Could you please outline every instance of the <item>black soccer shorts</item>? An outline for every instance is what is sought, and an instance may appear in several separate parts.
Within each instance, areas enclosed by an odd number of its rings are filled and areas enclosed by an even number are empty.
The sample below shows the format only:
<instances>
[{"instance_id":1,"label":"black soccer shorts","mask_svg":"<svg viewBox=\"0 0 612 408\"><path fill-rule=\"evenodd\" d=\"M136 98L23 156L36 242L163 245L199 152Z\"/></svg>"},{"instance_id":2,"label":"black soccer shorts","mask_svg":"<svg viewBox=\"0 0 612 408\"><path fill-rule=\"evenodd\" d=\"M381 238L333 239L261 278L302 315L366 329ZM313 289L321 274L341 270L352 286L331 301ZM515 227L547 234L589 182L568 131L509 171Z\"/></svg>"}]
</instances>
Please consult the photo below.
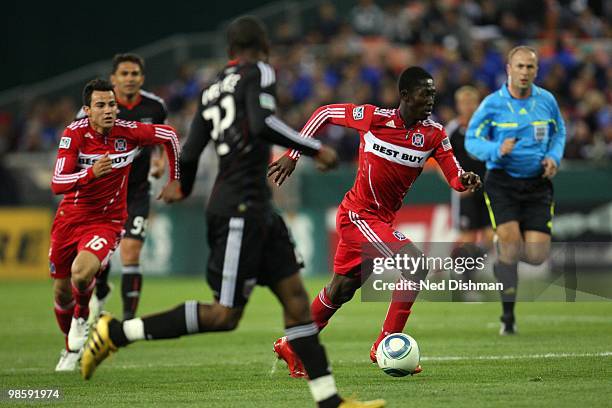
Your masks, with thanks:
<instances>
[{"instance_id":1,"label":"black soccer shorts","mask_svg":"<svg viewBox=\"0 0 612 408\"><path fill-rule=\"evenodd\" d=\"M490 170L486 174L484 186L486 202L493 227L511 221L518 221L521 231L536 231L551 234L552 226L552 217L554 212L553 189L552 183L549 179L540 177L528 178L516 178L509 175L504 170Z\"/></svg>"},{"instance_id":2,"label":"black soccer shorts","mask_svg":"<svg viewBox=\"0 0 612 408\"><path fill-rule=\"evenodd\" d=\"M208 241L211 252L208 263L207 279L217 301L226 307L241 307L245 306L255 285L271 286L283 279L298 272L304 266L297 259L294 243L281 216L272 211L266 211L259 216L229 217L207 213Z\"/></svg>"},{"instance_id":3,"label":"black soccer shorts","mask_svg":"<svg viewBox=\"0 0 612 408\"><path fill-rule=\"evenodd\" d=\"M150 188L147 180L146 185L142 184L128 185L127 202L127 207L128 217L124 226L125 230L124 238L130 238L142 241L144 241L146 236L150 206Z\"/></svg>"}]
</instances>

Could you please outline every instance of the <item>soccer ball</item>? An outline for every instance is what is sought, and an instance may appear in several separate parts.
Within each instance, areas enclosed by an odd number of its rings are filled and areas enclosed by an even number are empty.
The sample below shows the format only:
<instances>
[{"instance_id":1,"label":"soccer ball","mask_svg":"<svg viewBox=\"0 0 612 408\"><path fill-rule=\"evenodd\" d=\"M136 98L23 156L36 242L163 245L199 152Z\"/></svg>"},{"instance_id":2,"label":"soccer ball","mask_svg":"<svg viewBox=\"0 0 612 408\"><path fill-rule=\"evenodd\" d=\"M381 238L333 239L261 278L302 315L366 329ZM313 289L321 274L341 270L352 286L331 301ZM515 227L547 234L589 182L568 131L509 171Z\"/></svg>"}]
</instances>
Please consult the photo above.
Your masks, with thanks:
<instances>
[{"instance_id":1,"label":"soccer ball","mask_svg":"<svg viewBox=\"0 0 612 408\"><path fill-rule=\"evenodd\" d=\"M413 373L418 366L420 361L420 356L419 347L415 339L408 335L403 333L392 333L384 338L378 345L376 353L377 362L380 368L387 374L394 377L402 377Z\"/></svg>"}]
</instances>

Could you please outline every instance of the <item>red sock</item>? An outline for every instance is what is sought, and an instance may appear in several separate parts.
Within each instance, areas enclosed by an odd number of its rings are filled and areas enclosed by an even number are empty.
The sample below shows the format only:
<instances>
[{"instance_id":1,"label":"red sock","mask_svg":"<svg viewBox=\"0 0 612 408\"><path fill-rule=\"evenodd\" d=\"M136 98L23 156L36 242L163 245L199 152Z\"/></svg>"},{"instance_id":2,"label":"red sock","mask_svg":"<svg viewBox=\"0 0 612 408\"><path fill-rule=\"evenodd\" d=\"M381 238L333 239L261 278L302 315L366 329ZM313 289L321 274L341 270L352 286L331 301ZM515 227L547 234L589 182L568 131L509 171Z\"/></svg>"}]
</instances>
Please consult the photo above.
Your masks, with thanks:
<instances>
[{"instance_id":1,"label":"red sock","mask_svg":"<svg viewBox=\"0 0 612 408\"><path fill-rule=\"evenodd\" d=\"M74 311L74 317L87 319L89 315L89 302L95 287L96 280L94 277L92 280L84 290L80 290L73 282L72 285L72 293L75 300L76 304Z\"/></svg>"},{"instance_id":2,"label":"red sock","mask_svg":"<svg viewBox=\"0 0 612 408\"><path fill-rule=\"evenodd\" d=\"M410 315L412 306L415 301L407 301L407 299L414 299L416 293L411 293L407 291L396 290L392 295L392 299L387 312L380 334L374 344L375 348L388 334L402 332Z\"/></svg>"},{"instance_id":3,"label":"red sock","mask_svg":"<svg viewBox=\"0 0 612 408\"><path fill-rule=\"evenodd\" d=\"M321 330L327 325L329 320L333 315L342 305L335 305L330 301L325 292L325 288L324 287L314 299L311 305L311 312L313 320L320 330Z\"/></svg>"},{"instance_id":4,"label":"red sock","mask_svg":"<svg viewBox=\"0 0 612 408\"><path fill-rule=\"evenodd\" d=\"M54 310L57 322L62 332L66 335L68 334L70 328L71 322L75 307L75 303L74 298L70 303L66 305L61 305L58 299L55 299L55 303Z\"/></svg>"}]
</instances>

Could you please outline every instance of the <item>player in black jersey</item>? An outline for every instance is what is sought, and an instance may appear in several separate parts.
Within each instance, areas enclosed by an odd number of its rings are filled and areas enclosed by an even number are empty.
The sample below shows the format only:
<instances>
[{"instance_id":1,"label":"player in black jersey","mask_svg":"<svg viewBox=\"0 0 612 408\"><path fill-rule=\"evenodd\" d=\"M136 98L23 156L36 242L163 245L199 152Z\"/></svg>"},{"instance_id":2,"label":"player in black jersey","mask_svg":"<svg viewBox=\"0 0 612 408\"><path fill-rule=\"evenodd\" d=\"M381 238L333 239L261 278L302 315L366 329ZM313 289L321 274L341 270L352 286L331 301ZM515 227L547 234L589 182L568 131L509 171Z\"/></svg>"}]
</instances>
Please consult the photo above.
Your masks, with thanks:
<instances>
[{"instance_id":1,"label":"player in black jersey","mask_svg":"<svg viewBox=\"0 0 612 408\"><path fill-rule=\"evenodd\" d=\"M275 144L298 149L311 156L324 168L334 167L337 160L335 151L314 139L303 138L275 116L275 71L265 62L269 52L267 36L262 24L255 17L240 17L229 25L228 32L229 51L232 60L220 73L213 84L203 90L200 96L200 104L181 155L181 180L166 187L159 196L167 202L178 201L189 195L192 189L201 152L212 139L219 160L219 170L207 209L208 239L211 253L208 264L208 281L214 292L215 301L212 305L189 301L171 310L154 315L120 322L106 315L100 319L82 358L82 375L88 379L98 364L111 352L134 341L172 338L200 332L233 330L239 322L252 289L256 284L268 286L283 305L287 337L292 347L302 360L306 369L312 394L319 407L383 407L384 401L366 403L342 400L338 395L323 347L319 344L318 329L311 319L308 297L299 274L300 269L289 233L282 219L272 207L270 190L267 184L267 169L270 158L270 145Z\"/></svg>"},{"instance_id":2,"label":"player in black jersey","mask_svg":"<svg viewBox=\"0 0 612 408\"><path fill-rule=\"evenodd\" d=\"M150 205L150 189L149 174L158 179L163 173L165 165L164 156L152 147L147 147L142 149L138 156L134 159L128 180L128 216L125 226L125 234L120 243L120 252L122 267L121 291L123 303L123 319L130 319L134 317L138 306L142 284L142 275L140 267L140 256L147 228ZM164 101L154 94L141 90L145 79L143 58L135 54L117 54L114 58L111 78L119 109L118 118L152 124L165 124L167 113ZM95 293L90 302L90 322L96 320L103 309L110 292L108 277L110 264L101 272L97 279Z\"/></svg>"},{"instance_id":3,"label":"player in black jersey","mask_svg":"<svg viewBox=\"0 0 612 408\"><path fill-rule=\"evenodd\" d=\"M470 257L475 258L481 256L489 250L492 244L493 232L482 188L474 192L466 192L460 193L453 191L451 201L454 227L460 231L454 253L456 257ZM446 130L457 159L465 171L471 171L479 175L482 180L486 172L485 163L475 159L467 152L464 145L467 126L471 117L479 105L480 99L478 90L471 86L464 86L455 91L455 104L458 116L447 124ZM456 278L467 280L472 279L472 270L466 270L462 276Z\"/></svg>"}]
</instances>

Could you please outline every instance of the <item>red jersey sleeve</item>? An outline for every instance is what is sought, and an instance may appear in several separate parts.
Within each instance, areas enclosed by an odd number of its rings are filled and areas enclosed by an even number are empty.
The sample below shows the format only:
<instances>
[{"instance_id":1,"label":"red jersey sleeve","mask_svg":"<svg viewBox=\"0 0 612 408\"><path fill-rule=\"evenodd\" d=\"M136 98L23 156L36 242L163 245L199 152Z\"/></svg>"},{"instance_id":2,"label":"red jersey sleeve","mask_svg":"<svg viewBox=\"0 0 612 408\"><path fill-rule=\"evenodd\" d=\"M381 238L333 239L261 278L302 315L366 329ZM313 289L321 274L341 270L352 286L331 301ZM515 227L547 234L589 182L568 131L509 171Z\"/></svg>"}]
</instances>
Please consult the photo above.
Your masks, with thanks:
<instances>
[{"instance_id":1,"label":"red jersey sleeve","mask_svg":"<svg viewBox=\"0 0 612 408\"><path fill-rule=\"evenodd\" d=\"M156 145L162 144L164 147L168 158L170 173L170 180L178 180L180 177L179 166L180 144L175 129L168 125L154 125L138 123L137 130L138 139L141 146Z\"/></svg>"},{"instance_id":2,"label":"red jersey sleeve","mask_svg":"<svg viewBox=\"0 0 612 408\"><path fill-rule=\"evenodd\" d=\"M449 139L444 129L440 129L440 133L438 146L435 148L433 156L439 165L443 172L445 177L452 188L458 191L465 191L466 189L461 182L459 178L464 172L464 171L458 162L455 156Z\"/></svg>"},{"instance_id":3,"label":"red jersey sleeve","mask_svg":"<svg viewBox=\"0 0 612 408\"><path fill-rule=\"evenodd\" d=\"M320 107L313 113L300 132L301 136L307 138L313 137L321 128L328 124L337 125L362 131L367 131L370 127L373 115L376 107L372 105L335 104L331 104ZM286 154L292 159L297 160L301 154L299 150L289 149Z\"/></svg>"},{"instance_id":4,"label":"red jersey sleeve","mask_svg":"<svg viewBox=\"0 0 612 408\"><path fill-rule=\"evenodd\" d=\"M93 171L93 167L77 171L77 166L80 141L80 135L77 133L67 128L64 132L60 140L57 156L51 183L51 187L54 194L64 194L74 190L81 186L86 184L95 178Z\"/></svg>"}]
</instances>

